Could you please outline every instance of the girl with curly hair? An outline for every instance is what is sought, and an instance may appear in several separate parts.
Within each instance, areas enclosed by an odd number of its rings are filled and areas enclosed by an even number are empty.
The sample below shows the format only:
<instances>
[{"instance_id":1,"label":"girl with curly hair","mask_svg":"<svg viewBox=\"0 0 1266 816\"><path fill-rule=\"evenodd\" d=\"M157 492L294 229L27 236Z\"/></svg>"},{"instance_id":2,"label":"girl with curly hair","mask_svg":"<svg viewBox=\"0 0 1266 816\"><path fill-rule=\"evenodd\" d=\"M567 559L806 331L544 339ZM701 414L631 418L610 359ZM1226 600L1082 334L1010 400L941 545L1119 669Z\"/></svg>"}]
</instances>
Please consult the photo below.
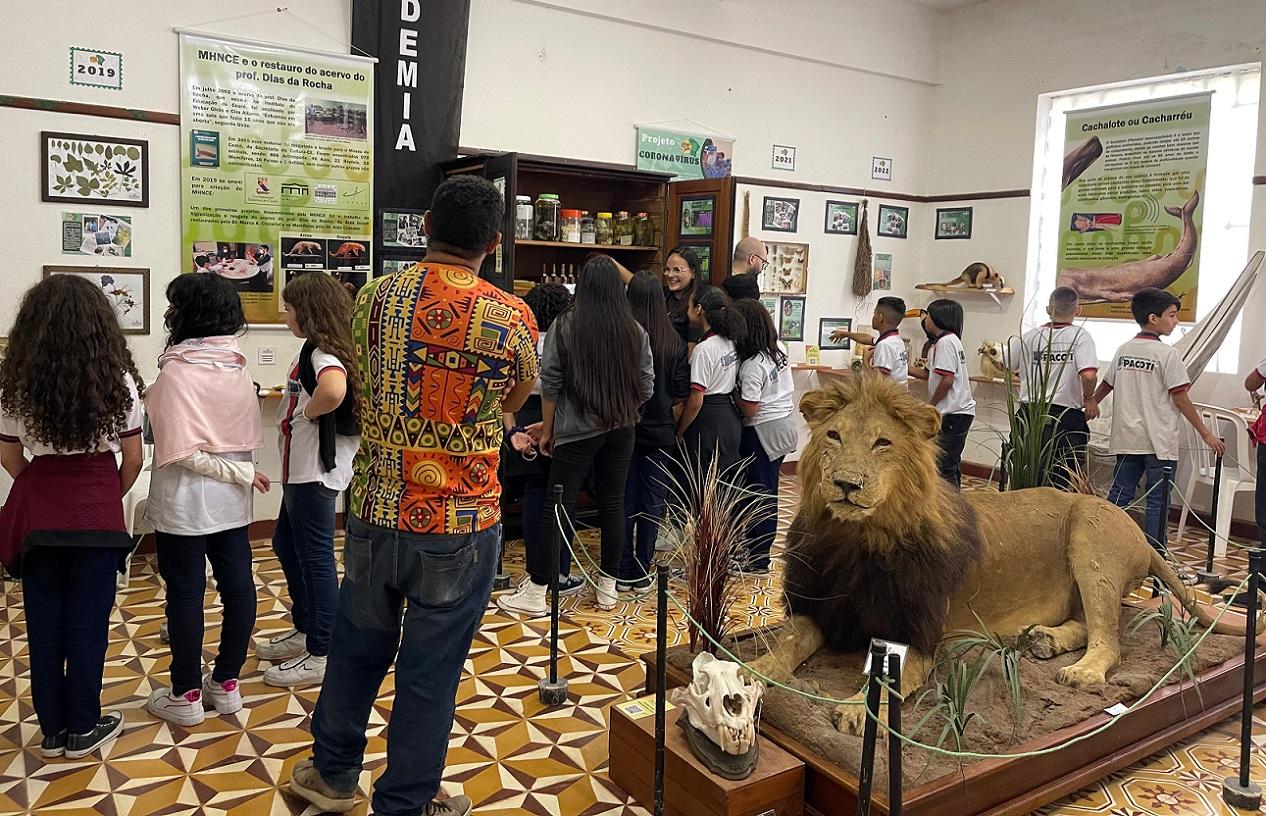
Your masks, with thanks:
<instances>
[{"instance_id":1,"label":"girl with curly hair","mask_svg":"<svg viewBox=\"0 0 1266 816\"><path fill-rule=\"evenodd\" d=\"M146 515L156 531L158 569L167 587L166 615L171 646L170 687L155 688L145 707L155 716L185 726L199 725L204 719L204 703L227 715L243 707L238 682L255 622L256 596L248 531L253 515L252 488L264 492L271 486L267 477L253 469L253 452L262 446L262 430L256 392L236 337L245 324L241 302L232 284L219 275L180 275L167 286L167 348L159 358L160 374L144 395L156 445ZM220 643L213 671L204 675L202 663L207 560L211 565L223 609Z\"/></svg>"},{"instance_id":2,"label":"girl with curly hair","mask_svg":"<svg viewBox=\"0 0 1266 816\"><path fill-rule=\"evenodd\" d=\"M338 594L338 583L333 541L337 495L349 486L352 476L352 461L359 446L356 400L360 382L351 333L352 300L343 284L328 274L316 272L300 275L287 284L282 292L286 323L293 335L306 341L289 368L287 395L278 416L278 439L281 457L283 498L272 542L284 572L291 601L292 628L256 645L257 656L277 664L265 670L265 683L279 687L298 687L323 681Z\"/></svg>"},{"instance_id":3,"label":"girl with curly hair","mask_svg":"<svg viewBox=\"0 0 1266 816\"><path fill-rule=\"evenodd\" d=\"M100 288L77 276L53 275L30 289L22 300L0 368L0 462L14 481L0 515L0 561L9 572L21 576L29 653L32 698L42 734L41 755L81 758L113 741L122 730L123 715L115 710L102 715L100 696L111 609L115 601L116 572L133 545L122 514L122 499L142 469L142 383L111 305Z\"/></svg>"}]
</instances>

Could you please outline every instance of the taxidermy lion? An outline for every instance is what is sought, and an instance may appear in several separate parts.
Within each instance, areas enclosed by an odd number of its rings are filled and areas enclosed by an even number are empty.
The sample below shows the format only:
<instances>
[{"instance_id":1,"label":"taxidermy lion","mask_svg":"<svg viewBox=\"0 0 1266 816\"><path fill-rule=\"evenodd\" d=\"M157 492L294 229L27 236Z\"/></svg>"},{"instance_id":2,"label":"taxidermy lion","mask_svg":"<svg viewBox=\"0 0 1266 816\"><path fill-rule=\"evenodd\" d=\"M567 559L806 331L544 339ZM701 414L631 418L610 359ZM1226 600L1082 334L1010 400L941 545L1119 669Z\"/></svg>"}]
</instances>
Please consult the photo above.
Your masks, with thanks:
<instances>
[{"instance_id":1,"label":"taxidermy lion","mask_svg":"<svg viewBox=\"0 0 1266 816\"><path fill-rule=\"evenodd\" d=\"M884 377L862 373L834 386L805 394L799 405L812 434L799 464L801 506L788 532L785 585L788 621L771 641L771 650L751 665L759 673L783 682L822 646L842 653L864 650L872 637L910 645L900 682L904 694L919 688L927 679L938 644L948 632L978 630L1009 634L1035 624L1033 654L1042 659L1085 648L1085 656L1059 672L1058 681L1078 688L1102 683L1119 661L1119 614L1121 600L1150 574L1160 579L1187 611L1208 627L1214 618L1194 603L1182 583L1125 512L1100 498L1043 488L1000 493L982 491L959 494L938 475L936 438L941 421L936 410ZM833 717L838 730L860 735L865 719L864 705L839 705ZM1235 635L1238 627L1223 621L1216 631Z\"/></svg>"}]
</instances>

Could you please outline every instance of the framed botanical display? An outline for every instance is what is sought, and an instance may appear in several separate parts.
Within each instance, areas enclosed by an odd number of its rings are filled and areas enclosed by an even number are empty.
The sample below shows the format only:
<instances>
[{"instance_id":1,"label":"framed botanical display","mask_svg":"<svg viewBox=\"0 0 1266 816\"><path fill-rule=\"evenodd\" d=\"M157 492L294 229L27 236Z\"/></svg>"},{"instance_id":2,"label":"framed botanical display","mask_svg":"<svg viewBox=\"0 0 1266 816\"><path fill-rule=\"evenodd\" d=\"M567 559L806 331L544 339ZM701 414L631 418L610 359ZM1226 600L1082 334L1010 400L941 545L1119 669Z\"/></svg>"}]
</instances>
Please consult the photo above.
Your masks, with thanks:
<instances>
[{"instance_id":1,"label":"framed botanical display","mask_svg":"<svg viewBox=\"0 0 1266 816\"><path fill-rule=\"evenodd\" d=\"M772 197L763 197L763 208L762 229L768 231L796 233L798 222L799 199Z\"/></svg>"},{"instance_id":2,"label":"framed botanical display","mask_svg":"<svg viewBox=\"0 0 1266 816\"><path fill-rule=\"evenodd\" d=\"M93 266L61 266L47 265L43 267L43 277L57 274L74 275L83 278L101 289L114 309L124 334L148 335L150 331L149 309L150 303L149 268L136 268Z\"/></svg>"},{"instance_id":3,"label":"framed botanical display","mask_svg":"<svg viewBox=\"0 0 1266 816\"><path fill-rule=\"evenodd\" d=\"M120 206L149 207L148 143L140 140L45 131L41 135L41 196L43 201L75 203L94 202Z\"/></svg>"},{"instance_id":4,"label":"framed botanical display","mask_svg":"<svg viewBox=\"0 0 1266 816\"><path fill-rule=\"evenodd\" d=\"M972 234L973 208L969 207L962 208L938 208L936 214L935 239L970 239Z\"/></svg>"},{"instance_id":5,"label":"framed botanical display","mask_svg":"<svg viewBox=\"0 0 1266 816\"><path fill-rule=\"evenodd\" d=\"M903 239L907 238L909 212L909 208L897 206L880 204L879 208L876 228L879 236L898 238Z\"/></svg>"},{"instance_id":6,"label":"framed botanical display","mask_svg":"<svg viewBox=\"0 0 1266 816\"><path fill-rule=\"evenodd\" d=\"M781 301L779 327L779 339L788 342L802 342L804 337L805 296L782 296Z\"/></svg>"},{"instance_id":7,"label":"framed botanical display","mask_svg":"<svg viewBox=\"0 0 1266 816\"><path fill-rule=\"evenodd\" d=\"M858 202L826 201L824 232L828 234L835 234L854 235L858 234Z\"/></svg>"},{"instance_id":8,"label":"framed botanical display","mask_svg":"<svg viewBox=\"0 0 1266 816\"><path fill-rule=\"evenodd\" d=\"M714 224L715 196L708 196L696 198L686 198L681 201L680 222L680 235L684 238L709 238L713 236Z\"/></svg>"},{"instance_id":9,"label":"framed botanical display","mask_svg":"<svg viewBox=\"0 0 1266 816\"><path fill-rule=\"evenodd\" d=\"M844 334L852 331L852 318L820 318L819 326L818 344L821 350L846 350L851 348L851 339Z\"/></svg>"}]
</instances>

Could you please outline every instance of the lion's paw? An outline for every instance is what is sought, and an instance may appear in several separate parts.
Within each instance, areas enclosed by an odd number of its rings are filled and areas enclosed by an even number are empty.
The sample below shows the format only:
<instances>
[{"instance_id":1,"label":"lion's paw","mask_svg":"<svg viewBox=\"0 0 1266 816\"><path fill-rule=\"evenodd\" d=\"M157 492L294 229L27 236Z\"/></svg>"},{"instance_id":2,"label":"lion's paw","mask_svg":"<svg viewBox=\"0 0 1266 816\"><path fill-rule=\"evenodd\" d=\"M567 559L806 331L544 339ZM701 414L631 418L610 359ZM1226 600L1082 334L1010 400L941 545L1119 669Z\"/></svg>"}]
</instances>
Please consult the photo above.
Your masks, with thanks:
<instances>
[{"instance_id":1,"label":"lion's paw","mask_svg":"<svg viewBox=\"0 0 1266 816\"><path fill-rule=\"evenodd\" d=\"M1096 669L1083 667L1078 664L1074 664L1058 671L1056 678L1059 683L1076 688L1084 688L1105 683L1106 677L1104 672Z\"/></svg>"},{"instance_id":2,"label":"lion's paw","mask_svg":"<svg viewBox=\"0 0 1266 816\"><path fill-rule=\"evenodd\" d=\"M773 655L766 655L746 665L746 673L750 675L752 679L764 682L764 677L781 684L789 683L793 678L792 672L786 671L780 663L775 660Z\"/></svg>"},{"instance_id":3,"label":"lion's paw","mask_svg":"<svg viewBox=\"0 0 1266 816\"><path fill-rule=\"evenodd\" d=\"M1030 636L1029 652L1038 659L1050 659L1059 654L1053 631L1048 627L1036 626L1031 629Z\"/></svg>"},{"instance_id":4,"label":"lion's paw","mask_svg":"<svg viewBox=\"0 0 1266 816\"><path fill-rule=\"evenodd\" d=\"M864 698L858 697L856 703L851 702L837 705L832 714L832 721L837 730L841 733L856 736L863 736L867 715ZM883 721L886 717L886 703L881 703L879 714L879 719Z\"/></svg>"}]
</instances>

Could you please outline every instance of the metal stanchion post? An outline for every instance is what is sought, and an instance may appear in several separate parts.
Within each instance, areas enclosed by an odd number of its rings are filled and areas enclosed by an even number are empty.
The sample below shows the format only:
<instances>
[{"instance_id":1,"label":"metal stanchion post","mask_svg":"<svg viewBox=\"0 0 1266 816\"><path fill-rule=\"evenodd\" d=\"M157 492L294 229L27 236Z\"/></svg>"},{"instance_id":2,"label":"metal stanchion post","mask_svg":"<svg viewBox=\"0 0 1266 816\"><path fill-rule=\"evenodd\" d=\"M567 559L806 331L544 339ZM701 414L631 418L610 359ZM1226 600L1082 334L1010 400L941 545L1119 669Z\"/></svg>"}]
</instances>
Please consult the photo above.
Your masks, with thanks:
<instances>
[{"instance_id":1,"label":"metal stanchion post","mask_svg":"<svg viewBox=\"0 0 1266 816\"><path fill-rule=\"evenodd\" d=\"M1211 500L1211 522L1209 526L1205 572L1209 576L1213 576L1216 541L1216 524L1218 513L1219 496L1223 465L1223 457L1220 453L1216 458Z\"/></svg>"},{"instance_id":2,"label":"metal stanchion post","mask_svg":"<svg viewBox=\"0 0 1266 816\"><path fill-rule=\"evenodd\" d=\"M665 719L667 628L668 589L670 572L668 565L660 563L657 567L657 586L658 590L656 640L655 732L654 816L662 816L664 809L664 783L666 723Z\"/></svg>"},{"instance_id":3,"label":"metal stanchion post","mask_svg":"<svg viewBox=\"0 0 1266 816\"><path fill-rule=\"evenodd\" d=\"M1008 465L1011 449L1011 443L1004 441L1001 446L1001 450L999 480L999 492L1006 492L1008 480Z\"/></svg>"},{"instance_id":4,"label":"metal stanchion post","mask_svg":"<svg viewBox=\"0 0 1266 816\"><path fill-rule=\"evenodd\" d=\"M501 591L509 588L511 581L509 574L505 572L504 566L505 540L504 527L498 552L498 559L496 571L493 584L493 591Z\"/></svg>"},{"instance_id":5,"label":"metal stanchion post","mask_svg":"<svg viewBox=\"0 0 1266 816\"><path fill-rule=\"evenodd\" d=\"M563 532L560 528L560 515L563 511L562 486L556 485L553 492L553 506L554 524L550 525L551 529L551 540L556 544L552 549L549 582L549 590L551 609L550 651L549 675L538 683L538 695L541 703L546 706L561 706L567 701L568 682L565 678L559 679L557 671L558 647L559 608L558 583L563 542Z\"/></svg>"},{"instance_id":6,"label":"metal stanchion post","mask_svg":"<svg viewBox=\"0 0 1266 816\"><path fill-rule=\"evenodd\" d=\"M889 816L901 816L903 794L902 761L903 746L900 738L902 701L899 697L901 686L901 666L899 654L891 653L887 655L887 675L889 683L888 704L888 729L889 804L888 809Z\"/></svg>"},{"instance_id":7,"label":"metal stanchion post","mask_svg":"<svg viewBox=\"0 0 1266 816\"><path fill-rule=\"evenodd\" d=\"M872 642L870 656L870 671L868 677L866 704L867 714L864 730L858 793L858 816L869 816L873 781L875 750L877 737L877 721L879 713L881 686L879 680L884 670L886 647Z\"/></svg>"},{"instance_id":8,"label":"metal stanchion post","mask_svg":"<svg viewBox=\"0 0 1266 816\"><path fill-rule=\"evenodd\" d=\"M1161 512L1159 518L1156 540L1162 554L1168 552L1168 524L1172 491L1172 485L1174 474L1174 467L1166 465L1163 471L1161 506Z\"/></svg>"},{"instance_id":9,"label":"metal stanchion post","mask_svg":"<svg viewBox=\"0 0 1266 816\"><path fill-rule=\"evenodd\" d=\"M1252 726L1256 640L1256 620L1258 608L1258 595L1264 558L1263 552L1255 551L1250 554L1250 575L1248 585L1241 722L1239 776L1225 778L1223 782L1223 801L1230 806L1257 811L1262 801L1261 787L1249 779L1250 753L1252 745Z\"/></svg>"}]
</instances>

